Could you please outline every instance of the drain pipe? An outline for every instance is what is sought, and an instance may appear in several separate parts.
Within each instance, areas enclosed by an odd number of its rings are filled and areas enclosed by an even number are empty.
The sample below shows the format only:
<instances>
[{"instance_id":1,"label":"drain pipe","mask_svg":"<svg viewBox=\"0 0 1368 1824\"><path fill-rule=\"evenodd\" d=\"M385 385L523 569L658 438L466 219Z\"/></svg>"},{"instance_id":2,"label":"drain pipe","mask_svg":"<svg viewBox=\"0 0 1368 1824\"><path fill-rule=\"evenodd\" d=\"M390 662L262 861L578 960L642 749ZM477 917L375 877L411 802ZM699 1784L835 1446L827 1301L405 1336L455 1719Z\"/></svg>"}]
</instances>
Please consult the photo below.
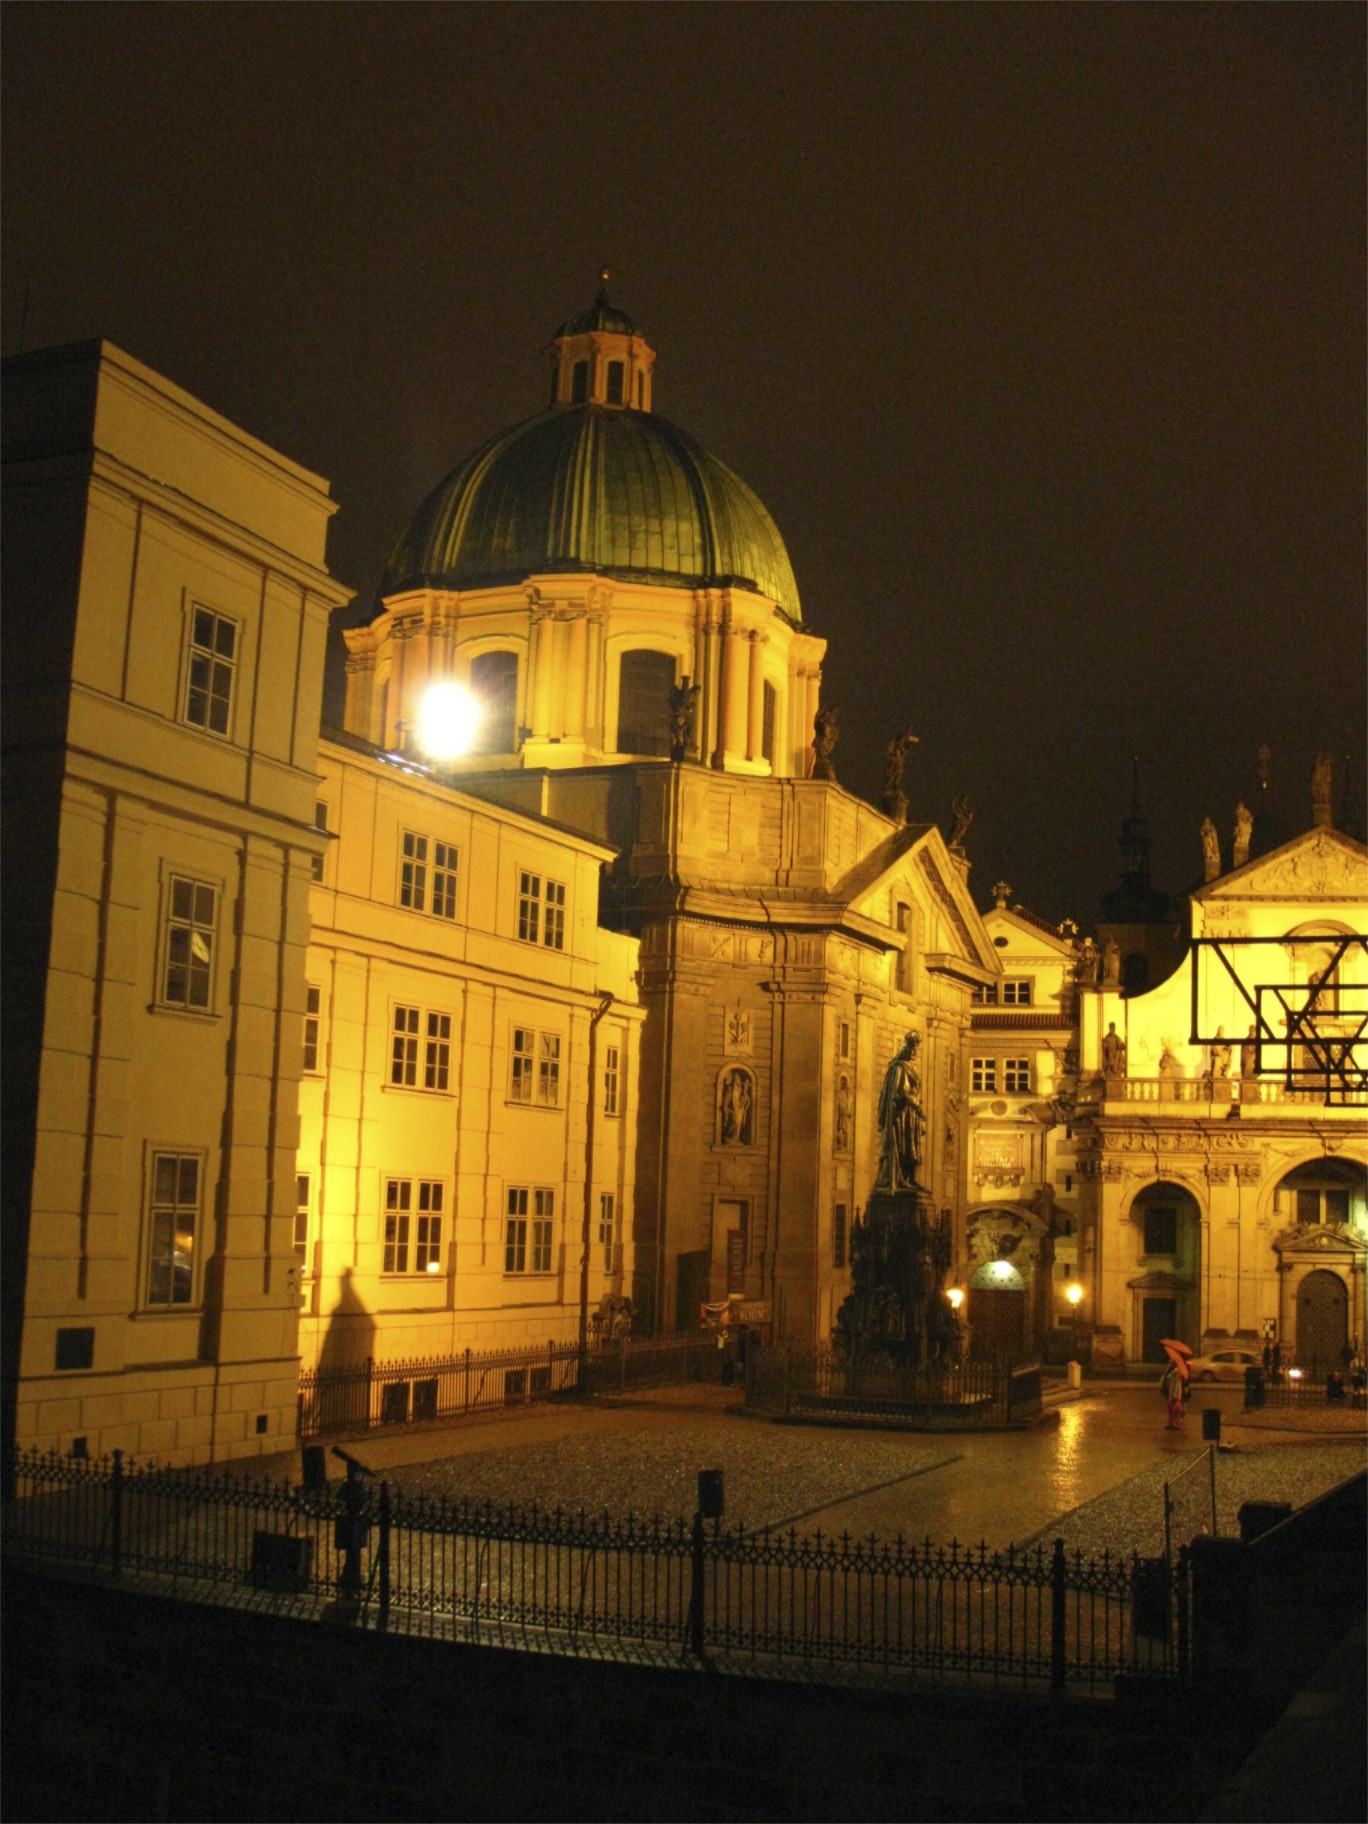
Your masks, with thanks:
<instances>
[{"instance_id":1,"label":"drain pipe","mask_svg":"<svg viewBox=\"0 0 1368 1824\"><path fill-rule=\"evenodd\" d=\"M588 1069L588 1096L586 1118L585 1167L580 1275L577 1383L582 1394L587 1386L588 1351L588 1300L591 1222L594 1175L594 1144L597 1101L597 1065L596 1041L598 1025L614 1003L612 992L598 990L600 1004L590 1019Z\"/></svg>"}]
</instances>

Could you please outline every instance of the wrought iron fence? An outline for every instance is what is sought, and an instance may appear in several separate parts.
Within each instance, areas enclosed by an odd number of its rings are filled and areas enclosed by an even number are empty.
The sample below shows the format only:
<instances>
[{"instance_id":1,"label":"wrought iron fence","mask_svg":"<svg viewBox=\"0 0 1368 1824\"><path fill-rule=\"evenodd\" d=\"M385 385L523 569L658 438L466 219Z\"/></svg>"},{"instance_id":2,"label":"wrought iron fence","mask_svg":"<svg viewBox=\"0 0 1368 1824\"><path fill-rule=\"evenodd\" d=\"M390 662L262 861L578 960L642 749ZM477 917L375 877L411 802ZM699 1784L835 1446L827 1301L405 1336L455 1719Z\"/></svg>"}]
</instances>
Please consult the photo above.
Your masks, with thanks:
<instances>
[{"instance_id":1,"label":"wrought iron fence","mask_svg":"<svg viewBox=\"0 0 1368 1824\"><path fill-rule=\"evenodd\" d=\"M830 1348L805 1353L785 1348L752 1347L746 1361L746 1403L759 1410L834 1422L943 1424L957 1428L1004 1423L1011 1418L1039 1409L1041 1394L1038 1365L992 1359L896 1366L887 1362L853 1362Z\"/></svg>"},{"instance_id":2,"label":"wrought iron fence","mask_svg":"<svg viewBox=\"0 0 1368 1824\"><path fill-rule=\"evenodd\" d=\"M119 1454L102 1464L32 1454L18 1459L15 1496L4 1513L4 1554L29 1564L79 1564L171 1593L224 1602L260 1601L303 1616L328 1614L395 1630L567 1654L718 1666L764 1676L956 1678L1101 1693L1122 1673L1173 1674L1185 1588L1178 1579L1148 1584L1148 1615L1137 1614L1143 1561L1067 1554L1062 1543L1019 1550L733 1529L714 1522L575 1514L428 1499L356 1477L315 1493L206 1472L125 1465Z\"/></svg>"},{"instance_id":3,"label":"wrought iron fence","mask_svg":"<svg viewBox=\"0 0 1368 1824\"><path fill-rule=\"evenodd\" d=\"M540 1350L488 1351L380 1362L369 1358L355 1365L321 1367L301 1372L299 1387L299 1434L308 1438L359 1432L375 1427L447 1419L552 1399L581 1389L581 1360L576 1343L550 1343ZM717 1344L710 1334L658 1338L626 1338L591 1345L584 1362L583 1391L594 1392L717 1378Z\"/></svg>"},{"instance_id":4,"label":"wrought iron fence","mask_svg":"<svg viewBox=\"0 0 1368 1824\"><path fill-rule=\"evenodd\" d=\"M1263 1372L1256 1384L1258 1390L1251 1399L1251 1384L1247 1375L1245 1386L1245 1407L1261 1405L1281 1407L1298 1407L1336 1405L1363 1407L1365 1403L1365 1386L1363 1373L1340 1372L1318 1373L1281 1369L1277 1373Z\"/></svg>"}]
</instances>

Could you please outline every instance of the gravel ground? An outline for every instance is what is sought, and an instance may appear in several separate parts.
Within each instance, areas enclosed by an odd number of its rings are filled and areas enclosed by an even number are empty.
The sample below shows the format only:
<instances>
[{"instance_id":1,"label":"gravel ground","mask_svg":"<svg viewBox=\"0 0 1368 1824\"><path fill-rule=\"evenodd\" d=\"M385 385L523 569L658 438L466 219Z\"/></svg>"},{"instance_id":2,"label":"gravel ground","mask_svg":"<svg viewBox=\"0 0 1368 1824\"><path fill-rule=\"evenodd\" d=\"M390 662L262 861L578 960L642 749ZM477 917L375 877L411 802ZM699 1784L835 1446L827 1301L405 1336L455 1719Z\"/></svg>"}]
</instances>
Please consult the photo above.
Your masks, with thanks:
<instances>
[{"instance_id":1,"label":"gravel ground","mask_svg":"<svg viewBox=\"0 0 1368 1824\"><path fill-rule=\"evenodd\" d=\"M1164 1547L1164 1485L1167 1480L1173 1505L1172 1530L1175 1549L1211 1523L1211 1479L1208 1447L1194 1446L1186 1471L1175 1461L1146 1470L1048 1525L1036 1538L1063 1538L1068 1552L1161 1555ZM1238 1510L1246 1500L1283 1501L1299 1508L1364 1468L1364 1448L1356 1442L1222 1446L1217 1453L1215 1481L1217 1530L1222 1537L1239 1535Z\"/></svg>"}]
</instances>

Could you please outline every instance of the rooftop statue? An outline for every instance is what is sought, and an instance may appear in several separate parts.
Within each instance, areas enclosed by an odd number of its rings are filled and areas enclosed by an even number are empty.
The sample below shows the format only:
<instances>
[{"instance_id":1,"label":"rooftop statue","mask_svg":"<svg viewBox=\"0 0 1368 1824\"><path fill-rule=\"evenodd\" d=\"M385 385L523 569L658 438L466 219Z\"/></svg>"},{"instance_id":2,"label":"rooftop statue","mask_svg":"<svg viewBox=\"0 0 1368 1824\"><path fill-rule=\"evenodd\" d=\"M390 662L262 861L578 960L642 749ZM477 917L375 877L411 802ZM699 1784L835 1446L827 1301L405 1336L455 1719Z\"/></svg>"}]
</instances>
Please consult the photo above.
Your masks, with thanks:
<instances>
[{"instance_id":1,"label":"rooftop statue","mask_svg":"<svg viewBox=\"0 0 1368 1824\"><path fill-rule=\"evenodd\" d=\"M1204 882L1208 883L1219 877L1221 869L1219 839L1214 823L1208 816L1202 822L1200 832L1203 852L1204 872Z\"/></svg>"},{"instance_id":2,"label":"rooftop statue","mask_svg":"<svg viewBox=\"0 0 1368 1824\"><path fill-rule=\"evenodd\" d=\"M921 1079L915 1062L920 1043L919 1035L909 1031L887 1069L877 1109L881 1140L880 1163L874 1191L894 1192L919 1189L917 1174L923 1155L926 1126L925 1112L921 1100Z\"/></svg>"},{"instance_id":3,"label":"rooftop statue","mask_svg":"<svg viewBox=\"0 0 1368 1824\"><path fill-rule=\"evenodd\" d=\"M837 783L832 758L839 735L839 708L834 706L819 709L814 720L814 760L813 777Z\"/></svg>"},{"instance_id":4,"label":"rooftop statue","mask_svg":"<svg viewBox=\"0 0 1368 1824\"><path fill-rule=\"evenodd\" d=\"M1237 805L1233 838L1232 866L1235 870L1242 867L1249 861L1249 852L1253 829L1253 815L1247 806L1242 801Z\"/></svg>"},{"instance_id":5,"label":"rooftop statue","mask_svg":"<svg viewBox=\"0 0 1368 1824\"><path fill-rule=\"evenodd\" d=\"M688 751L695 743L695 713L702 686L695 684L686 675L680 684L671 688L669 702L671 721L671 760L677 763L683 761Z\"/></svg>"}]
</instances>

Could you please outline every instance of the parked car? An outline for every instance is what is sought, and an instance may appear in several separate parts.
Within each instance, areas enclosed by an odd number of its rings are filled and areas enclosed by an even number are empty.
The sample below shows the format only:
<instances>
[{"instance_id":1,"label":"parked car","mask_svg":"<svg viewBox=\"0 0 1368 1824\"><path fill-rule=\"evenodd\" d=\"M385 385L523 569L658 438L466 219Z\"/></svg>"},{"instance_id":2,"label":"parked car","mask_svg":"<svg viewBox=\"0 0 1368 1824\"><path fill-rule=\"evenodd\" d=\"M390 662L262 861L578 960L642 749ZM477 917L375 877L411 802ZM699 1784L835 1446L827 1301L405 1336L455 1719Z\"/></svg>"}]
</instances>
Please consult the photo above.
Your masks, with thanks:
<instances>
[{"instance_id":1,"label":"parked car","mask_svg":"<svg viewBox=\"0 0 1368 1824\"><path fill-rule=\"evenodd\" d=\"M1262 1358L1257 1352L1243 1348L1226 1348L1204 1356L1194 1356L1188 1364L1192 1381L1212 1382L1216 1381L1243 1382L1246 1369L1253 1367L1262 1367Z\"/></svg>"}]
</instances>

